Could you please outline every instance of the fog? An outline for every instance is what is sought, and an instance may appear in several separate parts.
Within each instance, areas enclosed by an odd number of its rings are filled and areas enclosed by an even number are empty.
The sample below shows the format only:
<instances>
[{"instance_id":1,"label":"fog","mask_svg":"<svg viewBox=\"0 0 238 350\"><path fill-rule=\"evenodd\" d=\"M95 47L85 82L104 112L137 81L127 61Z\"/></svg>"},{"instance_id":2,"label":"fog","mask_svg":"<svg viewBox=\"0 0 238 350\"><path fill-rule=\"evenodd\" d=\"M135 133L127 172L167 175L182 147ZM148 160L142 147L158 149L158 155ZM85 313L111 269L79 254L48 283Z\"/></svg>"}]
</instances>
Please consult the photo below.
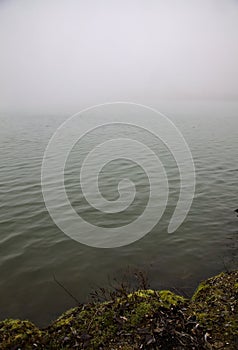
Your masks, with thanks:
<instances>
[{"instance_id":1,"label":"fog","mask_svg":"<svg viewBox=\"0 0 238 350\"><path fill-rule=\"evenodd\" d=\"M148 104L153 104L161 100L221 99L226 100L238 99L238 1L232 0L102 0L98 1L86 0L0 0L0 111L56 112L62 111L73 113L84 107L100 103L122 100Z\"/></svg>"}]
</instances>

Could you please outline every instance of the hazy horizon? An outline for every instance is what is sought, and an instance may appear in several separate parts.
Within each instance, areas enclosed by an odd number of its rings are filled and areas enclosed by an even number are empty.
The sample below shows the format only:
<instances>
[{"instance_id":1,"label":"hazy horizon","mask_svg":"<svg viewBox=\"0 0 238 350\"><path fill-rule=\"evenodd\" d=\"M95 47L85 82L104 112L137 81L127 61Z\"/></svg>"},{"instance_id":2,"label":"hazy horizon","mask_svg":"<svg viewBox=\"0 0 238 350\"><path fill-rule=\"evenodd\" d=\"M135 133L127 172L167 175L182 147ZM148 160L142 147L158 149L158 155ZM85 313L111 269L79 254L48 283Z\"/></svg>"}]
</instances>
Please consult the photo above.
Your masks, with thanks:
<instances>
[{"instance_id":1,"label":"hazy horizon","mask_svg":"<svg viewBox=\"0 0 238 350\"><path fill-rule=\"evenodd\" d=\"M94 1L58 0L37 1L23 0L0 1L0 38L1 44L0 67L0 111L35 112L75 112L82 108L101 103L123 100L146 104L152 104L161 100L190 100L205 99L238 100L238 0L210 0L190 1L186 0L170 1L126 1L114 2L107 0L99 2Z\"/></svg>"}]
</instances>

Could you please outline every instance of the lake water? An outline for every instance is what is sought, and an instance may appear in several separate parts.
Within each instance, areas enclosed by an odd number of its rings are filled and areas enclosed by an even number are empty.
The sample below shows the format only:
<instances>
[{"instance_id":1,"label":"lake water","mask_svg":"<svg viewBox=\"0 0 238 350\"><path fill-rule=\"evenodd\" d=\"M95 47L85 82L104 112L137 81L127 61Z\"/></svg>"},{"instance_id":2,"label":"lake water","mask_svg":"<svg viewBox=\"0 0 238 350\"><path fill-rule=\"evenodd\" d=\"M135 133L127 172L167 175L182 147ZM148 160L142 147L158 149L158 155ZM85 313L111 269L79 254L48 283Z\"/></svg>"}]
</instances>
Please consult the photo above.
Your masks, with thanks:
<instances>
[{"instance_id":1,"label":"lake water","mask_svg":"<svg viewBox=\"0 0 238 350\"><path fill-rule=\"evenodd\" d=\"M44 204L41 188L41 165L44 151L50 138L56 129L69 116L65 115L34 115L0 114L0 197L0 311L1 319L8 317L29 319L39 325L44 326L67 309L74 306L74 302L54 280L53 275L82 302L88 301L89 293L99 286L106 286L115 275L119 279L128 267L146 270L152 288L178 288L190 295L200 280L224 270L224 264L230 267L237 265L238 251L238 219L233 211L238 207L238 102L200 102L160 104L156 107L170 118L180 130L188 143L193 156L196 169L196 192L190 212L185 221L175 233L167 234L168 220L178 198L178 171L173 160L166 151L162 150L162 158L165 163L171 190L167 209L160 223L146 236L132 244L114 249L101 249L90 247L74 241L66 235L54 224ZM124 225L141 213L141 203L146 200L147 186L146 178L139 172L137 167L122 161L118 164L111 163L101 178L102 189L108 199L115 200L116 176L129 175L138 183L138 192L137 205L133 209L121 214L100 215L78 196L79 179L74 157L88 152L91 146L105 136L99 132L85 138L83 143L76 147L67 165L65 183L68 195L76 209L88 220L106 227L116 223ZM138 132L138 138L148 142L153 149L154 140ZM124 134L127 130L122 130L118 133Z\"/></svg>"}]
</instances>

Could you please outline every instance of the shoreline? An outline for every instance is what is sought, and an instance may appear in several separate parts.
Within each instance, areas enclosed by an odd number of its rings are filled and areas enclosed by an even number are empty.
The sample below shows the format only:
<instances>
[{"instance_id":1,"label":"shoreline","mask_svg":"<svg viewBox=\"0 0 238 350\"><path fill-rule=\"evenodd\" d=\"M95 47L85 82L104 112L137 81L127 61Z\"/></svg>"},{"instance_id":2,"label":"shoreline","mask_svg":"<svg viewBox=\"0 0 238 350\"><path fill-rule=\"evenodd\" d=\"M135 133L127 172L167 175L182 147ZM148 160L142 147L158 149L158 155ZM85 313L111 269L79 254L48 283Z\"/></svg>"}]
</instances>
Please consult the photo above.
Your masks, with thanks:
<instances>
[{"instance_id":1,"label":"shoreline","mask_svg":"<svg viewBox=\"0 0 238 350\"><path fill-rule=\"evenodd\" d=\"M8 319L0 322L0 346L1 350L48 349L114 349L130 350L139 349L195 349L199 350L206 349L225 349L234 350L238 348L238 270L228 272L223 272L216 276L210 278L200 284L190 300L169 291L161 291L146 289L123 295L115 295L112 300L104 302L93 302L76 307L67 311L45 328L41 330L29 321Z\"/></svg>"}]
</instances>

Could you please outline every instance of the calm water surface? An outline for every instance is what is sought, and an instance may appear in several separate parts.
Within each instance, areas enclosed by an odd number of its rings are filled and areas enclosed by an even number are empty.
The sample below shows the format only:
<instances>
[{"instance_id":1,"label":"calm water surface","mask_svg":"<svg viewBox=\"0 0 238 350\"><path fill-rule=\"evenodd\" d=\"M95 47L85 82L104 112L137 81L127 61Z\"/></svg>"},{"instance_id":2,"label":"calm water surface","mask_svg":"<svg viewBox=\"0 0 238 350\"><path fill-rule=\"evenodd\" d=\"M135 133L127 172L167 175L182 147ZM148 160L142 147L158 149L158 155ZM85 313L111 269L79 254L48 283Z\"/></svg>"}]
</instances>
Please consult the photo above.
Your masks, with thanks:
<instances>
[{"instance_id":1,"label":"calm water surface","mask_svg":"<svg viewBox=\"0 0 238 350\"><path fill-rule=\"evenodd\" d=\"M196 192L193 204L187 219L174 234L167 234L168 221L178 198L178 171L175 163L166 150L161 147L161 157L166 168L170 186L170 196L167 209L160 223L142 239L128 246L112 249L97 249L83 245L72 240L59 230L50 217L44 205L40 182L42 157L46 146L55 129L69 116L51 115L26 115L0 114L0 197L0 301L1 319L8 317L28 318L40 325L45 325L74 304L67 294L53 281L53 274L82 302L87 300L90 292L98 286L107 285L109 277L120 276L128 266L147 270L152 288L181 288L190 295L199 281L224 269L224 260L229 266L237 263L237 255L238 220L233 212L238 206L238 164L237 160L238 140L238 102L196 102L158 105L158 109L169 116L183 134L192 152L196 168ZM75 156L79 158L79 154L86 154L98 140L103 140L104 134L100 132L86 137L83 142L74 149L67 165L65 182L68 194L74 207L88 220L102 226L112 226L116 223L123 225L133 220L143 209L143 204L147 199L148 181L136 166L123 162L110 164L101 178L102 191L107 199L116 199L116 177L127 175L135 181L138 190L137 201L132 209L120 215L100 215L81 199ZM148 141L150 148L157 147L155 140L147 135L138 133L138 139ZM128 130L121 130L119 133L125 134Z\"/></svg>"}]
</instances>

